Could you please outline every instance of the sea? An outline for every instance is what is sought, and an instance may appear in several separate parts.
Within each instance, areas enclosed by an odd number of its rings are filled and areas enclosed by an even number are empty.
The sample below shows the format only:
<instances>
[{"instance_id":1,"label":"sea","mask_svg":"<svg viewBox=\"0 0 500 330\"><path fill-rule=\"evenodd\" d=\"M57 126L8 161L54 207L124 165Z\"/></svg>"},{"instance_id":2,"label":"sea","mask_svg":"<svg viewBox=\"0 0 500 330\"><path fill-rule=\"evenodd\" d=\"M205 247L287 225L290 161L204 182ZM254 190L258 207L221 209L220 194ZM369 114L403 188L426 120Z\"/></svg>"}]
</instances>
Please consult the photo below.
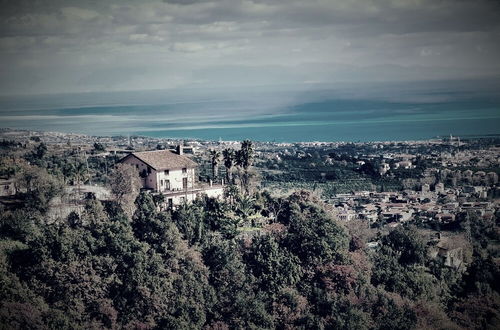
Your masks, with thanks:
<instances>
[{"instance_id":1,"label":"sea","mask_svg":"<svg viewBox=\"0 0 500 330\"><path fill-rule=\"evenodd\" d=\"M5 128L85 134L101 136L120 136L137 135L164 138L236 141L246 139L275 142L321 141L386 141L421 140L448 136L475 137L500 136L500 95L495 86L485 89L469 89L467 84L451 86L442 83L437 85L416 84L402 88L398 84L378 86L317 86L302 88L296 86L276 88L267 87L207 90L190 89L170 91L136 91L0 97L0 127Z\"/></svg>"}]
</instances>

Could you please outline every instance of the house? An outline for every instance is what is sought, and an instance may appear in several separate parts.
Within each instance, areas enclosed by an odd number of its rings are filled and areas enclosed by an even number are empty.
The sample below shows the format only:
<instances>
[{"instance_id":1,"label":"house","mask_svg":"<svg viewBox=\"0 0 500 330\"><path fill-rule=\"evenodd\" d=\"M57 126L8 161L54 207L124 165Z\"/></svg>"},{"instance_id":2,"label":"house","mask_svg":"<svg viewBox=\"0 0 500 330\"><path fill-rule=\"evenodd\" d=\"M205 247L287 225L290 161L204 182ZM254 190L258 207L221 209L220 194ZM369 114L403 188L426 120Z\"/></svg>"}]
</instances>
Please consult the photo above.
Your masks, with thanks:
<instances>
[{"instance_id":1,"label":"house","mask_svg":"<svg viewBox=\"0 0 500 330\"><path fill-rule=\"evenodd\" d=\"M435 215L435 219L440 222L447 223L449 223L455 221L455 215L451 213L439 213Z\"/></svg>"},{"instance_id":2,"label":"house","mask_svg":"<svg viewBox=\"0 0 500 330\"><path fill-rule=\"evenodd\" d=\"M0 196L12 196L16 194L16 190L15 186L14 181L13 179L6 179L0 178Z\"/></svg>"},{"instance_id":3,"label":"house","mask_svg":"<svg viewBox=\"0 0 500 330\"><path fill-rule=\"evenodd\" d=\"M396 169L400 168L407 169L411 169L415 167L416 166L413 166L411 161L405 160L398 162L393 164L393 168Z\"/></svg>"},{"instance_id":4,"label":"house","mask_svg":"<svg viewBox=\"0 0 500 330\"><path fill-rule=\"evenodd\" d=\"M357 214L354 211L350 210L342 210L338 212L337 217L339 220L344 221L349 221L353 220L357 218Z\"/></svg>"},{"instance_id":5,"label":"house","mask_svg":"<svg viewBox=\"0 0 500 330\"><path fill-rule=\"evenodd\" d=\"M467 255L471 253L466 251L470 249L470 248L466 240L463 236L458 235L451 237L441 237L436 241L431 246L429 250L429 254L431 258L440 259L445 266L456 269L460 271L464 271L466 267L466 263Z\"/></svg>"},{"instance_id":6,"label":"house","mask_svg":"<svg viewBox=\"0 0 500 330\"><path fill-rule=\"evenodd\" d=\"M220 185L203 185L196 180L195 170L198 164L184 155L182 147L178 147L176 152L168 150L161 150L138 152L133 152L121 159L119 163L128 164L135 167L139 173L143 189L149 190L155 193L160 193L164 195L169 207L182 204L182 203L194 200L198 195L205 194L211 197L220 197L223 193L223 187Z\"/></svg>"},{"instance_id":7,"label":"house","mask_svg":"<svg viewBox=\"0 0 500 330\"><path fill-rule=\"evenodd\" d=\"M381 175L385 175L390 169L390 165L384 162L380 164L379 169L379 174Z\"/></svg>"},{"instance_id":8,"label":"house","mask_svg":"<svg viewBox=\"0 0 500 330\"><path fill-rule=\"evenodd\" d=\"M413 212L413 210L403 210L395 208L391 208L384 211L382 211L381 214L382 219L388 222L404 222L408 221L412 218Z\"/></svg>"},{"instance_id":9,"label":"house","mask_svg":"<svg viewBox=\"0 0 500 330\"><path fill-rule=\"evenodd\" d=\"M445 188L444 184L440 182L435 185L435 192L438 194L443 194L445 192Z\"/></svg>"}]
</instances>

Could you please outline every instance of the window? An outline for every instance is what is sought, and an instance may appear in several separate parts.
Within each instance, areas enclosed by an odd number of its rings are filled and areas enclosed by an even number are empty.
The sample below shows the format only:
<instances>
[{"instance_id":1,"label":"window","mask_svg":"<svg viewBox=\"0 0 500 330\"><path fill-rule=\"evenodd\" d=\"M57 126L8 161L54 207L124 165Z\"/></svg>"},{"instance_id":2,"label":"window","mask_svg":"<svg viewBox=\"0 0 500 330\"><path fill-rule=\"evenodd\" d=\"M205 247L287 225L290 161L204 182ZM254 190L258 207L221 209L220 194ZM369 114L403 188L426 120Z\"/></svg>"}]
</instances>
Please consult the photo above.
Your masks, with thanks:
<instances>
[{"instance_id":1,"label":"window","mask_svg":"<svg viewBox=\"0 0 500 330\"><path fill-rule=\"evenodd\" d=\"M174 199L170 198L168 200L168 207L171 208L173 207L173 200Z\"/></svg>"},{"instance_id":2,"label":"window","mask_svg":"<svg viewBox=\"0 0 500 330\"><path fill-rule=\"evenodd\" d=\"M187 178L183 178L183 189L187 189L188 185L188 182Z\"/></svg>"},{"instance_id":3,"label":"window","mask_svg":"<svg viewBox=\"0 0 500 330\"><path fill-rule=\"evenodd\" d=\"M163 186L164 184L164 180L160 180L160 186Z\"/></svg>"},{"instance_id":4,"label":"window","mask_svg":"<svg viewBox=\"0 0 500 330\"><path fill-rule=\"evenodd\" d=\"M182 168L182 173L185 174L187 173L187 168Z\"/></svg>"},{"instance_id":5,"label":"window","mask_svg":"<svg viewBox=\"0 0 500 330\"><path fill-rule=\"evenodd\" d=\"M181 203L185 203L185 197L180 197L180 201Z\"/></svg>"},{"instance_id":6,"label":"window","mask_svg":"<svg viewBox=\"0 0 500 330\"><path fill-rule=\"evenodd\" d=\"M165 180L165 188L166 190L170 190L170 180Z\"/></svg>"},{"instance_id":7,"label":"window","mask_svg":"<svg viewBox=\"0 0 500 330\"><path fill-rule=\"evenodd\" d=\"M164 170L164 175L169 175L169 170Z\"/></svg>"}]
</instances>

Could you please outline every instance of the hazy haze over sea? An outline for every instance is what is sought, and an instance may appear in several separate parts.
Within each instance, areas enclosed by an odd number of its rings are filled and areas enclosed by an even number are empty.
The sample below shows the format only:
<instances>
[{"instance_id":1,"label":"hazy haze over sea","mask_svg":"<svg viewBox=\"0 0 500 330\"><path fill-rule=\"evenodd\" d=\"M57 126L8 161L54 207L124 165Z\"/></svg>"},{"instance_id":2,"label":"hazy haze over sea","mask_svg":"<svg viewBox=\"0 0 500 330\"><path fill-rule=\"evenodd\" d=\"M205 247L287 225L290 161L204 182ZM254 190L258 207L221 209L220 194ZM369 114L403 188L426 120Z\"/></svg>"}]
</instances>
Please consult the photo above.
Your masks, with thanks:
<instances>
[{"instance_id":1,"label":"hazy haze over sea","mask_svg":"<svg viewBox=\"0 0 500 330\"><path fill-rule=\"evenodd\" d=\"M500 120L500 97L496 92L497 84L493 81L464 82L386 83L370 84L304 85L223 89L185 89L181 90L71 94L5 97L0 98L0 127L99 135L143 135L156 137L236 140L247 139L265 141L365 141L425 139L453 134L463 136L492 135L499 134Z\"/></svg>"}]
</instances>

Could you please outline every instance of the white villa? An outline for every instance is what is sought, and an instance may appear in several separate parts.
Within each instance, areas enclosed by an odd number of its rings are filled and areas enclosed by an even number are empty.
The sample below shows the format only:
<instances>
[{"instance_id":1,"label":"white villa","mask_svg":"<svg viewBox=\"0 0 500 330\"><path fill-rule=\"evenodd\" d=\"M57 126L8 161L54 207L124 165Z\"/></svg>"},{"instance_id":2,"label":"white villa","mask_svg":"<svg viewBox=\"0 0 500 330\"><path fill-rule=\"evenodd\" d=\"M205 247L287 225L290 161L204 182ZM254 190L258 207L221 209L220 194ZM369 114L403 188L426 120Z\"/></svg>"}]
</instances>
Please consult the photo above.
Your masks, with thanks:
<instances>
[{"instance_id":1,"label":"white villa","mask_svg":"<svg viewBox=\"0 0 500 330\"><path fill-rule=\"evenodd\" d=\"M132 165L138 170L142 183L143 188L165 195L169 207L182 204L182 203L194 200L198 195L205 194L211 197L219 197L223 195L223 187L220 185L213 185L203 186L196 180L195 171L197 163L183 155L182 148L178 148L178 152L163 150L136 152L131 153L120 160L121 163Z\"/></svg>"}]
</instances>

